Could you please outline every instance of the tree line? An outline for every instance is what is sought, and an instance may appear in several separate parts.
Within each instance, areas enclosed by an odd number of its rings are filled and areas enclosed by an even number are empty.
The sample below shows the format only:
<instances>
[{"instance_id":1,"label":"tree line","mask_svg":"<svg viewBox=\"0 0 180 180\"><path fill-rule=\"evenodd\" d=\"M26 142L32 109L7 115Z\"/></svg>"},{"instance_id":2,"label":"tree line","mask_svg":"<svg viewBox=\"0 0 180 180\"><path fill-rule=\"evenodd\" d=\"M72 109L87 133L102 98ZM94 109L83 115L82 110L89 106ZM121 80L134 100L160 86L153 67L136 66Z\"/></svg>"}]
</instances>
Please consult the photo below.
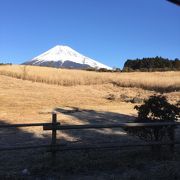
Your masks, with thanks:
<instances>
[{"instance_id":1,"label":"tree line","mask_svg":"<svg viewBox=\"0 0 180 180\"><path fill-rule=\"evenodd\" d=\"M133 60L132 59L128 59L125 63L123 69L123 71L127 72L136 71L171 71L171 70L175 71L180 70L180 59L177 58L173 60L169 60L171 59L155 56L157 57L151 57L139 59L138 58Z\"/></svg>"},{"instance_id":2,"label":"tree line","mask_svg":"<svg viewBox=\"0 0 180 180\"><path fill-rule=\"evenodd\" d=\"M0 65L12 65L12 63L1 63L0 61Z\"/></svg>"}]
</instances>

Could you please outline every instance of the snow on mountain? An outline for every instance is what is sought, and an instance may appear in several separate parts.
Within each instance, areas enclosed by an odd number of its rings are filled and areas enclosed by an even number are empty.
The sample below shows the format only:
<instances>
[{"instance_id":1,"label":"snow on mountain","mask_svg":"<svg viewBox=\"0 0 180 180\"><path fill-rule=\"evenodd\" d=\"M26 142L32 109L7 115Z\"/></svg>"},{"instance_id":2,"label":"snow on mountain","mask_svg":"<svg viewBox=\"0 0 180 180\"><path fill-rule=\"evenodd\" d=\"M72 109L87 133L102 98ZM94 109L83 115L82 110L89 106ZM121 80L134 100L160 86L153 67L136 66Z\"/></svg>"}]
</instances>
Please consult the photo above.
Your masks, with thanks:
<instances>
[{"instance_id":1,"label":"snow on mountain","mask_svg":"<svg viewBox=\"0 0 180 180\"><path fill-rule=\"evenodd\" d=\"M67 46L58 45L54 47L40 55L36 57L31 60L24 63L22 64L31 65L43 66L58 67L70 68L81 69L90 68L90 67L99 69L100 68L112 69L112 68L105 65L90 58L83 55L79 53L73 49Z\"/></svg>"}]
</instances>

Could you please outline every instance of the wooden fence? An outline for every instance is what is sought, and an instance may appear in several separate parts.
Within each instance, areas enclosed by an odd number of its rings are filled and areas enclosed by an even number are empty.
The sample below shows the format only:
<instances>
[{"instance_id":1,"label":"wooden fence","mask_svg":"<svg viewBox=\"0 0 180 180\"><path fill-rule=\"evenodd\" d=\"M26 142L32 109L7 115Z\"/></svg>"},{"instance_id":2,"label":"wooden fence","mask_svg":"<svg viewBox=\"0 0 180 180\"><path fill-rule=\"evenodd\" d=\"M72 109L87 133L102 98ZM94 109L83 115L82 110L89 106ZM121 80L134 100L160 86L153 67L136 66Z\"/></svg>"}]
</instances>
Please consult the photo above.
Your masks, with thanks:
<instances>
[{"instance_id":1,"label":"wooden fence","mask_svg":"<svg viewBox=\"0 0 180 180\"><path fill-rule=\"evenodd\" d=\"M38 127L38 126L43 127L44 132L45 131L51 131L52 133L51 140L51 144L47 145L31 145L27 146L9 147L0 148L0 152L1 151L20 150L25 149L48 148L51 152L53 157L55 157L57 151L79 150L86 149L97 149L101 148L106 149L115 149L123 147L145 146L160 145L171 145L180 144L180 142L176 142L174 138L171 142L162 143L164 142L158 142L142 143L136 144L138 143L132 144L120 144L90 145L77 145L79 146L71 145L69 146L57 144L56 142L57 140L57 131L62 130L70 130L79 129L77 130L86 129L96 129L113 128L134 127L149 127L172 126L176 126L180 125L180 123L176 122L152 123L126 123L106 124L97 124L77 125L61 125L57 120L57 115L54 111L52 114L52 122L50 123L38 123L20 124L0 125L0 130L3 128L8 128L25 127L29 127L33 126Z\"/></svg>"}]
</instances>

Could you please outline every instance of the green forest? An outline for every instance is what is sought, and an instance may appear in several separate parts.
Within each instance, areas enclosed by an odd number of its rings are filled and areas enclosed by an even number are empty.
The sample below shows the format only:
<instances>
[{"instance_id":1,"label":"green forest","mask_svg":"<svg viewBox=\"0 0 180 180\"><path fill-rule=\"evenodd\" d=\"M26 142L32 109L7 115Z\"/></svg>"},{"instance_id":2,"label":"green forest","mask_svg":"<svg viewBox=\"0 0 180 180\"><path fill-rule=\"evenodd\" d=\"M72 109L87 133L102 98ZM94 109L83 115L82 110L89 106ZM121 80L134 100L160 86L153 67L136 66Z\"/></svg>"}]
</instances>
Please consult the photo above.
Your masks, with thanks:
<instances>
[{"instance_id":1,"label":"green forest","mask_svg":"<svg viewBox=\"0 0 180 180\"><path fill-rule=\"evenodd\" d=\"M123 71L127 72L138 71L176 71L180 70L180 59L176 58L177 59L171 60L166 58L155 56L157 57L151 57L139 59L138 58L133 60L132 59L128 59L125 63L123 69Z\"/></svg>"}]
</instances>

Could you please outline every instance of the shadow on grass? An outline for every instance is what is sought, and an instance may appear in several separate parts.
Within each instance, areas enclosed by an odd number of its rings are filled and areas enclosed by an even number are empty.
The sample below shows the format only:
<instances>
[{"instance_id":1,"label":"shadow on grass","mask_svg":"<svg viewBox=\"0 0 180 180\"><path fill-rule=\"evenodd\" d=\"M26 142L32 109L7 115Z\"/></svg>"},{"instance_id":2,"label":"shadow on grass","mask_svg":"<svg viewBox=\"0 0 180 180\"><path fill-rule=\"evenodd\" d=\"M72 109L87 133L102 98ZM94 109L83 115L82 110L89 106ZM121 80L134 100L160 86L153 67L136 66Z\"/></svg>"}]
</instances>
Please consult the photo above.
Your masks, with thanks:
<instances>
[{"instance_id":1,"label":"shadow on grass","mask_svg":"<svg viewBox=\"0 0 180 180\"><path fill-rule=\"evenodd\" d=\"M69 137L73 137L71 142L84 143L88 144L105 143L111 143L115 142L120 143L125 143L127 144L132 137L128 136L127 135L125 131L120 128L111 128L107 129L93 129L69 130L65 130L61 131ZM133 121L135 117L118 113L110 112L99 111L84 109L80 109L76 107L69 107L68 109L58 108L53 109L57 112L62 113L66 115L70 118L77 119L79 123L84 124L114 124L124 122L131 122ZM67 140L62 137L60 142L67 142Z\"/></svg>"},{"instance_id":2,"label":"shadow on grass","mask_svg":"<svg viewBox=\"0 0 180 180\"><path fill-rule=\"evenodd\" d=\"M45 149L35 149L5 152L1 152L0 161L0 179L33 179L37 178L42 179L49 179L47 178L60 179L110 179L113 177L124 179L132 178L137 179L144 176L144 173L150 168L154 167L153 161L148 149L148 148L130 148L126 149L109 151L102 150L84 151L77 151L59 152L56 157L56 163L52 165L51 154ZM105 143L117 142L118 143L128 143L131 141L138 141L136 138L128 136L126 134L122 129L118 128L119 129L103 129L99 130L95 129L83 130L74 130L59 132L58 135L58 143L72 143L76 142L81 144L84 143L91 143L91 144L104 142ZM0 147L31 145L50 144L51 140L50 132L42 131L42 126L36 134L26 130L25 128L20 128L0 129ZM78 119L83 123L90 124L96 124L124 122L132 121L134 117L124 115L117 113L101 112L97 111L73 108L70 110L65 110L60 108L56 108L56 111ZM61 136L62 132L71 137L72 137L72 141L67 140L66 138ZM0 124L9 124L4 120L0 120ZM24 169L28 170L27 174L22 173ZM128 171L132 171L130 177L129 175ZM151 164L147 166L148 162Z\"/></svg>"}]
</instances>

